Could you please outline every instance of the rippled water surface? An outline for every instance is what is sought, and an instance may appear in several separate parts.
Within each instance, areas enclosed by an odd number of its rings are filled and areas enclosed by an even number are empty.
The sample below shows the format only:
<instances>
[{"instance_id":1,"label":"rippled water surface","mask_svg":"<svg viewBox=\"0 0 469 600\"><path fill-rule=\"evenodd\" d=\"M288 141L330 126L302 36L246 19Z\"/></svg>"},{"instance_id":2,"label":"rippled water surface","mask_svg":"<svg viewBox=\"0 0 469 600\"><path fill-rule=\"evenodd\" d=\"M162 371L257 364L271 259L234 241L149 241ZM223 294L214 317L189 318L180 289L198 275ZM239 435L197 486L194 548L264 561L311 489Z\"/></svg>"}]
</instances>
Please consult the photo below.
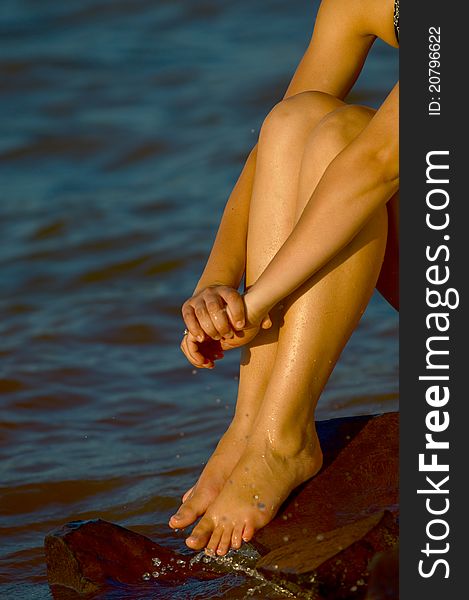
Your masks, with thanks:
<instances>
[{"instance_id":1,"label":"rippled water surface","mask_svg":"<svg viewBox=\"0 0 469 600\"><path fill-rule=\"evenodd\" d=\"M3 0L1 14L0 93L0 317L0 519L1 543L0 594L2 598L49 599L42 551L44 534L68 521L100 517L128 526L182 552L184 536L170 532L166 523L182 492L191 485L232 415L237 387L238 355L232 352L212 371L194 371L178 350L181 332L180 305L191 294L205 261L225 202L266 113L281 97L310 34L316 4L306 0L67 0ZM375 297L334 373L318 408L318 418L393 410L397 402L397 317L381 298ZM223 579L174 588L134 591L132 598L273 598L285 596L271 588L256 589L256 581L234 571ZM381 43L376 46L350 100L377 106L397 77L397 52ZM127 592L118 590L105 597L124 598Z\"/></svg>"}]
</instances>

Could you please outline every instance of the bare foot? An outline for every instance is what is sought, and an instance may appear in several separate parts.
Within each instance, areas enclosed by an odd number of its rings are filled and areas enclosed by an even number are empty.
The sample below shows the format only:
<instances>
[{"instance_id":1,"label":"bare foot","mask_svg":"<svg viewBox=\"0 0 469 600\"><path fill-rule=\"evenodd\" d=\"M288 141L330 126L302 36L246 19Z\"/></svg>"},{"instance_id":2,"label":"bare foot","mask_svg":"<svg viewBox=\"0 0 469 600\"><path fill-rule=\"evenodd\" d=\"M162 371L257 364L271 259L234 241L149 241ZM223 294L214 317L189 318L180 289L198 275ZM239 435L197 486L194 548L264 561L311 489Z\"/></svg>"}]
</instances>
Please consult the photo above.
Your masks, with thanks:
<instances>
[{"instance_id":1,"label":"bare foot","mask_svg":"<svg viewBox=\"0 0 469 600\"><path fill-rule=\"evenodd\" d=\"M223 555L227 553L230 547L239 548L243 540L248 542L257 530L263 527L272 520L282 503L293 489L316 474L322 466L322 454L316 432L312 431L301 444L272 444L268 439L262 438L250 439L242 456L218 496L208 508L202 518L186 541L187 546L195 550L205 548L212 553Z\"/></svg>"},{"instance_id":2,"label":"bare foot","mask_svg":"<svg viewBox=\"0 0 469 600\"><path fill-rule=\"evenodd\" d=\"M216 499L244 451L246 447L250 426L246 423L242 425L233 421L219 442L214 452L202 472L196 484L185 493L182 499L183 503L175 514L170 519L169 526L173 528L184 528L191 524L206 511L207 507Z\"/></svg>"}]
</instances>

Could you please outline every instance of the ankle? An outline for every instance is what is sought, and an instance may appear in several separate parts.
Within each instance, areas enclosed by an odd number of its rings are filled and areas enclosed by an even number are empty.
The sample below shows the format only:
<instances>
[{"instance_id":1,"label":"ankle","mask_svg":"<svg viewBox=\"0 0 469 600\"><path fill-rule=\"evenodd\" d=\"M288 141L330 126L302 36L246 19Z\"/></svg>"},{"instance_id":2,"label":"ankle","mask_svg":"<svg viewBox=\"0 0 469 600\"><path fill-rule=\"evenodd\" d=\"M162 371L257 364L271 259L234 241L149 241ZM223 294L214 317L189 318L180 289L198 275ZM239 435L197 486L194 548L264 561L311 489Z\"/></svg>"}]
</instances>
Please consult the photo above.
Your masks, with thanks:
<instances>
[{"instance_id":1,"label":"ankle","mask_svg":"<svg viewBox=\"0 0 469 600\"><path fill-rule=\"evenodd\" d=\"M293 458L303 456L322 456L321 450L314 423L314 422L305 426L292 425L276 426L264 428L256 426L256 431L249 443L256 444L264 444L266 448L272 453L287 458Z\"/></svg>"}]
</instances>

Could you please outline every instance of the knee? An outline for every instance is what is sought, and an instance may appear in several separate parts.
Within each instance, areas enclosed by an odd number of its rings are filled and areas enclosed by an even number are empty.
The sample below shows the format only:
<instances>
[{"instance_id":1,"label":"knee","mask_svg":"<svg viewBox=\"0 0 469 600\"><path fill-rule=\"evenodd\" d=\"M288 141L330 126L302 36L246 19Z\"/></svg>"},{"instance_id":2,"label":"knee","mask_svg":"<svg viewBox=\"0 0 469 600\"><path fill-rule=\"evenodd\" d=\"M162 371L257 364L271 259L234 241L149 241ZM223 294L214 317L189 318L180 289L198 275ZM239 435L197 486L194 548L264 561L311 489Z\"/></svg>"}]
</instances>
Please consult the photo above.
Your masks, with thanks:
<instances>
[{"instance_id":1,"label":"knee","mask_svg":"<svg viewBox=\"0 0 469 600\"><path fill-rule=\"evenodd\" d=\"M313 133L314 142L317 144L319 136L321 141L341 148L351 142L367 125L375 113L374 110L368 107L356 105L346 105L340 107L329 113L319 122Z\"/></svg>"},{"instance_id":2,"label":"knee","mask_svg":"<svg viewBox=\"0 0 469 600\"><path fill-rule=\"evenodd\" d=\"M291 135L299 131L304 131L305 126L311 126L311 123L320 119L328 112L337 108L343 103L336 98L328 94L317 91L307 91L289 97L276 104L267 116L264 121L261 128L261 136L273 136L277 139L284 134Z\"/></svg>"}]
</instances>

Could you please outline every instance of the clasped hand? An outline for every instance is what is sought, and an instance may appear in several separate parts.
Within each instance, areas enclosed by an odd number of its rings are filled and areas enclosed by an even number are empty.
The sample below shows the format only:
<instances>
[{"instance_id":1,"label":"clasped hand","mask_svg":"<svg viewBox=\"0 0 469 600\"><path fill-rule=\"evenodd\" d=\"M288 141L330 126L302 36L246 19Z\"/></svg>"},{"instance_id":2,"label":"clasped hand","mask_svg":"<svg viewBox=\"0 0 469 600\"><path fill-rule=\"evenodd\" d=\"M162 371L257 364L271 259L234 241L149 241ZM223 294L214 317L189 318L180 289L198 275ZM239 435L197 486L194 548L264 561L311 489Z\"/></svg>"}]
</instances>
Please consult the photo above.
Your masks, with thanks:
<instances>
[{"instance_id":1,"label":"clasped hand","mask_svg":"<svg viewBox=\"0 0 469 600\"><path fill-rule=\"evenodd\" d=\"M182 351L191 364L199 368L213 368L215 360L223 358L225 350L237 348L250 342L257 334L262 326L265 330L273 325L268 315L264 316L254 314L244 296L235 289L224 285L213 285L205 288L200 292L190 298L183 304L181 312L189 334L184 335L180 346Z\"/></svg>"}]
</instances>

